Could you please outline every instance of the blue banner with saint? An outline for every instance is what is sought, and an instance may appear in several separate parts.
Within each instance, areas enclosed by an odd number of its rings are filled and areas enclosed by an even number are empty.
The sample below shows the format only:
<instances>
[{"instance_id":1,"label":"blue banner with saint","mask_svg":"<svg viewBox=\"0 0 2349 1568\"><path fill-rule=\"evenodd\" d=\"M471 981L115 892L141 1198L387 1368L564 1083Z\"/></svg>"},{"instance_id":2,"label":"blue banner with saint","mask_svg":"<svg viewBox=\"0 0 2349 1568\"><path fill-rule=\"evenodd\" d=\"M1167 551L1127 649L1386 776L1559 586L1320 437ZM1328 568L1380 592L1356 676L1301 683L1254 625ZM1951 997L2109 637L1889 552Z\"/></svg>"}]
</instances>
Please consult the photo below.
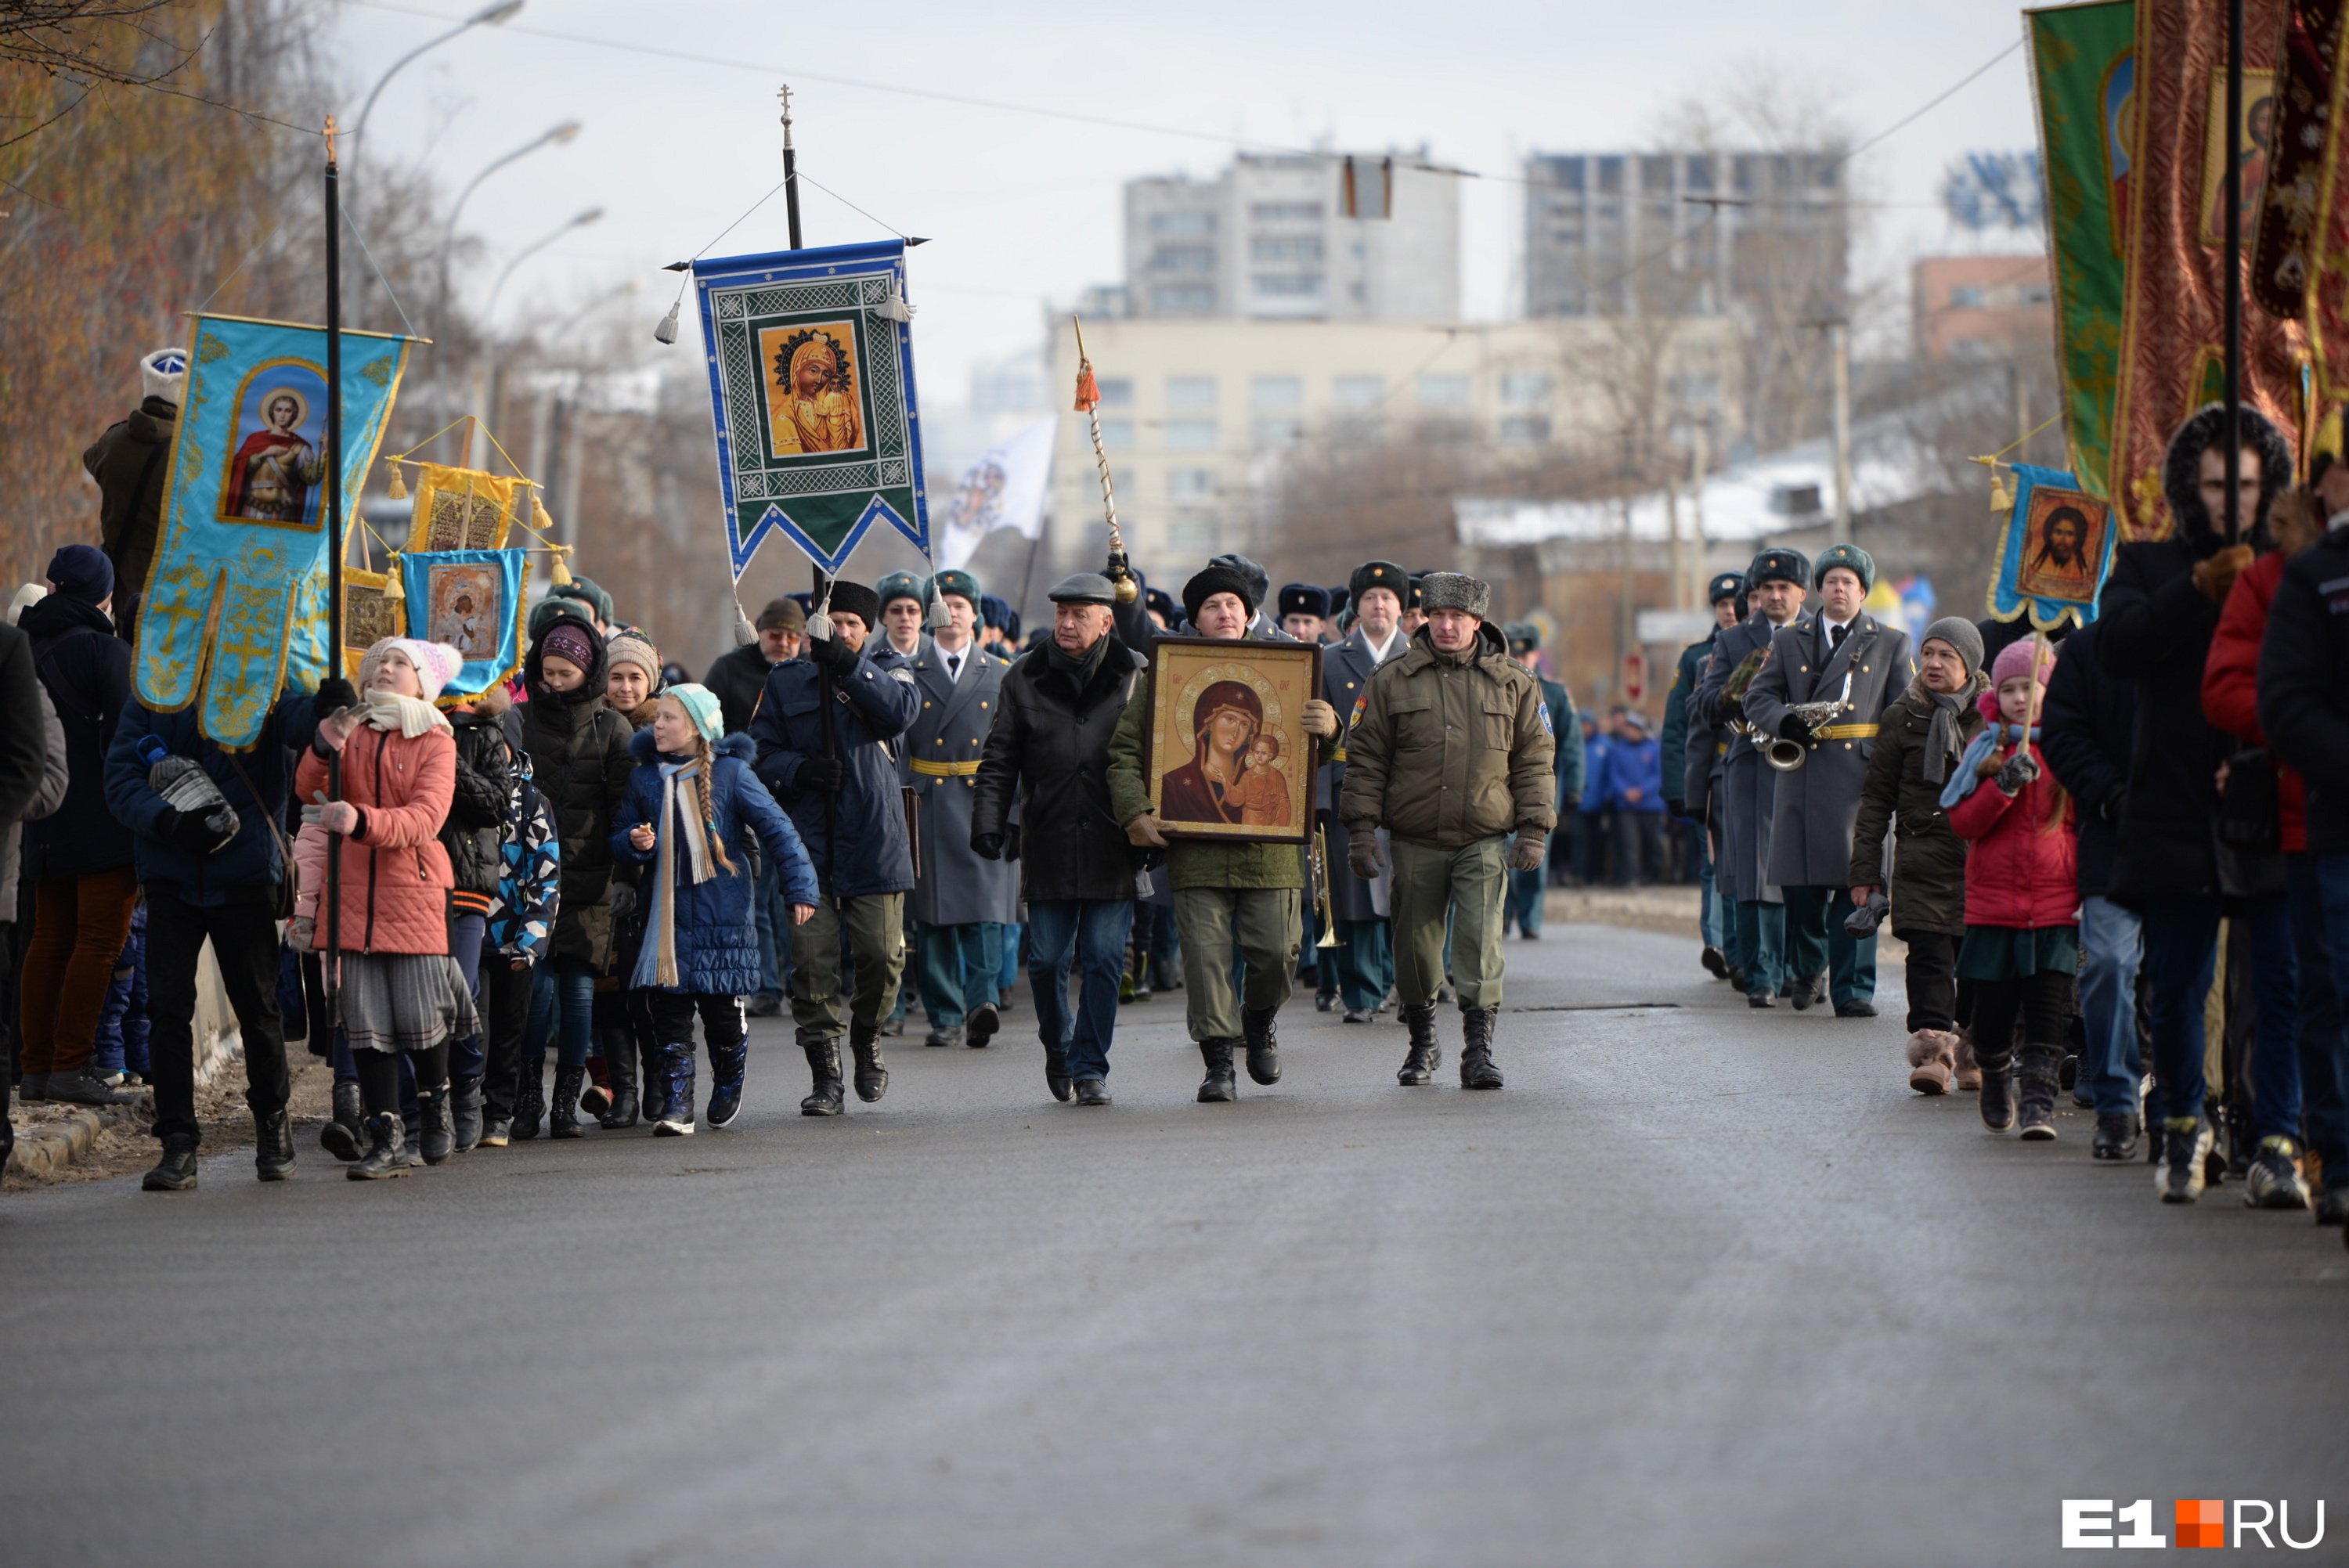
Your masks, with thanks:
<instances>
[{"instance_id":1,"label":"blue banner with saint","mask_svg":"<svg viewBox=\"0 0 2349 1568\"><path fill-rule=\"evenodd\" d=\"M168 469L160 538L140 614L134 686L140 703L156 712L198 707L202 733L225 748L254 746L281 689L314 690L328 668L327 531L324 512L327 397L325 328L191 313L197 325ZM408 338L345 331L342 348L343 449L340 538L357 518L364 477L378 449L406 360Z\"/></svg>"},{"instance_id":2,"label":"blue banner with saint","mask_svg":"<svg viewBox=\"0 0 2349 1568\"><path fill-rule=\"evenodd\" d=\"M443 705L479 695L512 676L521 667L525 615L526 556L522 550L404 552L398 557L409 635L419 640L445 644L455 648L464 660L459 674L441 691Z\"/></svg>"},{"instance_id":3,"label":"blue banner with saint","mask_svg":"<svg viewBox=\"0 0 2349 1568\"><path fill-rule=\"evenodd\" d=\"M2084 491L2072 473L2016 463L2013 468L2017 488L2013 505L2002 527L1988 606L1993 619L2009 623L2027 614L2032 626L2048 631L2068 620L2085 626L2096 617L2100 590L2111 569L2119 534L2108 502Z\"/></svg>"},{"instance_id":4,"label":"blue banner with saint","mask_svg":"<svg viewBox=\"0 0 2349 1568\"><path fill-rule=\"evenodd\" d=\"M768 531L781 531L828 573L836 573L874 522L885 522L926 553L928 538L921 439L905 291L905 243L895 241L698 261L692 266L712 393L719 475L731 569L737 582Z\"/></svg>"}]
</instances>

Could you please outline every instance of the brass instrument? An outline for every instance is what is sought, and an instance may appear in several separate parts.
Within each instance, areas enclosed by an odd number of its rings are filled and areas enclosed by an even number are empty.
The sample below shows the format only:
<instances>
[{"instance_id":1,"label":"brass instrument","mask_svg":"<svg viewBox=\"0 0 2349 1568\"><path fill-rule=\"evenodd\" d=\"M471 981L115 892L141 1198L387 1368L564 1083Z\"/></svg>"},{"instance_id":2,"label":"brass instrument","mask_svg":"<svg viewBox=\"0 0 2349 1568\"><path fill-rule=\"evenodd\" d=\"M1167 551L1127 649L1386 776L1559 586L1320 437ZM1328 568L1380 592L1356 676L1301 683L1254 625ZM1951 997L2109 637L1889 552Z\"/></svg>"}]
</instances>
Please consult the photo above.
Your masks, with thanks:
<instances>
[{"instance_id":1,"label":"brass instrument","mask_svg":"<svg viewBox=\"0 0 2349 1568\"><path fill-rule=\"evenodd\" d=\"M1765 760L1772 768L1782 772L1794 772L1804 766L1809 748L1804 743L1780 737L1764 739L1757 735L1756 743L1763 748ZM1847 670L1839 699L1790 705L1787 711L1798 717L1815 731L1837 715L1851 708L1848 698L1852 682L1852 675Z\"/></svg>"},{"instance_id":2,"label":"brass instrument","mask_svg":"<svg viewBox=\"0 0 2349 1568\"><path fill-rule=\"evenodd\" d=\"M1726 727L1734 735L1753 736L1755 732L1743 716L1743 703L1744 696L1767 657L1769 650L1766 645L1751 651L1724 681L1721 699L1727 713Z\"/></svg>"},{"instance_id":3,"label":"brass instrument","mask_svg":"<svg viewBox=\"0 0 2349 1568\"><path fill-rule=\"evenodd\" d=\"M1316 905L1324 931L1315 945L1319 949L1341 945L1335 933L1334 907L1331 894L1325 826L1317 823L1312 842L1312 871L1316 885Z\"/></svg>"}]
</instances>

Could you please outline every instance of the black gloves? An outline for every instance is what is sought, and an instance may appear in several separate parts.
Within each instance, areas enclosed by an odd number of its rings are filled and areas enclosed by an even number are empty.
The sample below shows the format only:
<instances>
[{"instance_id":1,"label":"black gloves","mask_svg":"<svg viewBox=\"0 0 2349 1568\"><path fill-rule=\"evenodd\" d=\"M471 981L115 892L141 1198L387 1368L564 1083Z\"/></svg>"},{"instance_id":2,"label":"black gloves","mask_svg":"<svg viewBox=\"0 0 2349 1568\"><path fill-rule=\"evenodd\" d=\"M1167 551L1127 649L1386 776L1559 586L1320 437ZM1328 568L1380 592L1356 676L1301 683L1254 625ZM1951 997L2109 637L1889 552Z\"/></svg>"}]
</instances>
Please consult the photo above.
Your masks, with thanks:
<instances>
[{"instance_id":1,"label":"black gloves","mask_svg":"<svg viewBox=\"0 0 2349 1568\"><path fill-rule=\"evenodd\" d=\"M610 887L609 915L615 921L625 921L635 913L636 903L636 890L633 884L616 880Z\"/></svg>"},{"instance_id":2,"label":"black gloves","mask_svg":"<svg viewBox=\"0 0 2349 1568\"><path fill-rule=\"evenodd\" d=\"M855 668L860 655L836 634L830 638L823 639L810 638L808 642L809 656L819 667L836 676L843 676Z\"/></svg>"},{"instance_id":3,"label":"black gloves","mask_svg":"<svg viewBox=\"0 0 2349 1568\"><path fill-rule=\"evenodd\" d=\"M357 693L349 681L337 675L330 675L321 681L315 701L316 711L321 717L340 709L357 707Z\"/></svg>"},{"instance_id":4,"label":"black gloves","mask_svg":"<svg viewBox=\"0 0 2349 1568\"><path fill-rule=\"evenodd\" d=\"M989 833L974 834L969 843L973 852L981 858L991 861L1001 860L1004 845L1004 834Z\"/></svg>"},{"instance_id":5,"label":"black gloves","mask_svg":"<svg viewBox=\"0 0 2349 1568\"><path fill-rule=\"evenodd\" d=\"M1795 742L1807 744L1814 738L1814 733L1811 726L1795 713L1790 711L1783 716L1779 728L1780 738Z\"/></svg>"},{"instance_id":6,"label":"black gloves","mask_svg":"<svg viewBox=\"0 0 2349 1568\"><path fill-rule=\"evenodd\" d=\"M1016 862L1021 856L1022 836L1020 824L1014 822L1007 824L1004 849L1005 857Z\"/></svg>"},{"instance_id":7,"label":"black gloves","mask_svg":"<svg viewBox=\"0 0 2349 1568\"><path fill-rule=\"evenodd\" d=\"M2011 797L2017 795L2024 786L2040 776L2041 769L2033 754L2019 750L1998 769L1993 780L2002 794Z\"/></svg>"},{"instance_id":8,"label":"black gloves","mask_svg":"<svg viewBox=\"0 0 2349 1568\"><path fill-rule=\"evenodd\" d=\"M207 818L182 812L174 808L167 808L159 823L160 834L188 851L198 856L209 856L223 847L233 835L224 833L212 824Z\"/></svg>"},{"instance_id":9,"label":"black gloves","mask_svg":"<svg viewBox=\"0 0 2349 1568\"><path fill-rule=\"evenodd\" d=\"M804 792L837 794L841 789L844 775L843 765L836 758L812 757L802 760L798 767L793 782L794 789Z\"/></svg>"},{"instance_id":10,"label":"black gloves","mask_svg":"<svg viewBox=\"0 0 2349 1568\"><path fill-rule=\"evenodd\" d=\"M2106 824L2117 828L2120 824L2127 799L2127 789L2114 791L2096 807L2096 814Z\"/></svg>"}]
</instances>

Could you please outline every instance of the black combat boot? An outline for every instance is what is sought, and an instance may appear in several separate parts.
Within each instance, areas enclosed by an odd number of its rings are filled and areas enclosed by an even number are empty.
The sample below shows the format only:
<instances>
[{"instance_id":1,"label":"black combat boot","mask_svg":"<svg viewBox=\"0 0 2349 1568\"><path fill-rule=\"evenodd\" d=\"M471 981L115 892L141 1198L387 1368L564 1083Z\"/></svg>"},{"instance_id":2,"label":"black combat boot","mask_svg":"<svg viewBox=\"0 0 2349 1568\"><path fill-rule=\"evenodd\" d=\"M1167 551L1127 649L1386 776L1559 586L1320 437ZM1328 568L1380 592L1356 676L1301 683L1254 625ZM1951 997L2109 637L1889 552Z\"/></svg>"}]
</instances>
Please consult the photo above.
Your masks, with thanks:
<instances>
[{"instance_id":1,"label":"black combat boot","mask_svg":"<svg viewBox=\"0 0 2349 1568\"><path fill-rule=\"evenodd\" d=\"M1277 1084L1280 1078L1276 1024L1277 1008L1244 1009L1242 1016L1246 1043L1247 1069L1251 1079L1257 1084L1267 1086Z\"/></svg>"},{"instance_id":2,"label":"black combat boot","mask_svg":"<svg viewBox=\"0 0 2349 1568\"><path fill-rule=\"evenodd\" d=\"M852 1024L850 1038L851 1052L854 1062L854 1087L860 1099L867 1103L877 1102L885 1095L889 1078L879 1041L878 1028Z\"/></svg>"},{"instance_id":3,"label":"black combat boot","mask_svg":"<svg viewBox=\"0 0 2349 1568\"><path fill-rule=\"evenodd\" d=\"M1504 1085L1503 1076L1492 1060L1491 1048L1498 1008L1470 1009L1463 1012L1464 1044L1460 1065L1460 1081L1464 1089L1500 1089Z\"/></svg>"},{"instance_id":4,"label":"black combat boot","mask_svg":"<svg viewBox=\"0 0 2349 1568\"><path fill-rule=\"evenodd\" d=\"M2062 1048L2054 1047L2026 1046L2017 1063L2019 1137L2025 1141L2053 1141L2057 1135L2054 1119L2058 1090Z\"/></svg>"},{"instance_id":5,"label":"black combat boot","mask_svg":"<svg viewBox=\"0 0 2349 1568\"><path fill-rule=\"evenodd\" d=\"M1405 1062L1397 1074L1398 1083L1407 1087L1420 1087L1431 1084L1433 1072L1441 1066L1441 1052L1434 1026L1434 1006L1431 1004L1405 1005L1401 1009L1401 1020L1409 1030L1409 1046Z\"/></svg>"},{"instance_id":6,"label":"black combat boot","mask_svg":"<svg viewBox=\"0 0 2349 1568\"><path fill-rule=\"evenodd\" d=\"M1237 1042L1229 1037L1209 1038L1199 1042L1206 1074L1195 1096L1200 1103L1231 1102L1237 1099L1233 1066L1234 1048Z\"/></svg>"},{"instance_id":7,"label":"black combat boot","mask_svg":"<svg viewBox=\"0 0 2349 1568\"><path fill-rule=\"evenodd\" d=\"M370 1147L358 1161L347 1167L346 1174L351 1181L403 1178L410 1168L406 1154L404 1121L397 1111L370 1115L364 1124L370 1140Z\"/></svg>"},{"instance_id":8,"label":"black combat boot","mask_svg":"<svg viewBox=\"0 0 2349 1568\"><path fill-rule=\"evenodd\" d=\"M543 1058L535 1063L525 1060L520 1066L509 1136L515 1140L535 1140L540 1134L541 1119L546 1109L543 1095Z\"/></svg>"},{"instance_id":9,"label":"black combat boot","mask_svg":"<svg viewBox=\"0 0 2349 1568\"><path fill-rule=\"evenodd\" d=\"M419 1084L417 1094L422 1121L419 1147L424 1163L436 1166L446 1161L454 1150L455 1140L450 1085L445 1081L432 1089Z\"/></svg>"},{"instance_id":10,"label":"black combat boot","mask_svg":"<svg viewBox=\"0 0 2349 1568\"><path fill-rule=\"evenodd\" d=\"M548 1136L552 1139L576 1139L583 1135L577 1113L586 1075L585 1067L557 1067L554 1096L548 1107L547 1119Z\"/></svg>"},{"instance_id":11,"label":"black combat boot","mask_svg":"<svg viewBox=\"0 0 2349 1568\"><path fill-rule=\"evenodd\" d=\"M198 1186L197 1140L188 1137L173 1137L165 1141L161 1157L157 1166L146 1172L142 1179L142 1190L170 1191L193 1190Z\"/></svg>"},{"instance_id":12,"label":"black combat boot","mask_svg":"<svg viewBox=\"0 0 2349 1568\"><path fill-rule=\"evenodd\" d=\"M844 1098L840 1053L837 1039L828 1039L820 1044L803 1047L812 1078L812 1093L802 1100L800 1109L804 1116L829 1117L842 1114Z\"/></svg>"},{"instance_id":13,"label":"black combat boot","mask_svg":"<svg viewBox=\"0 0 2349 1568\"><path fill-rule=\"evenodd\" d=\"M321 1129L320 1140L322 1148L339 1161L349 1162L358 1159L366 1147L362 1125L364 1119L360 1086L355 1081L336 1083L332 1089L333 1107L332 1119Z\"/></svg>"},{"instance_id":14,"label":"black combat boot","mask_svg":"<svg viewBox=\"0 0 2349 1568\"><path fill-rule=\"evenodd\" d=\"M256 1150L255 1160L257 1179L265 1181L286 1181L295 1171L295 1156L287 1111L282 1107L273 1111L256 1116Z\"/></svg>"}]
</instances>

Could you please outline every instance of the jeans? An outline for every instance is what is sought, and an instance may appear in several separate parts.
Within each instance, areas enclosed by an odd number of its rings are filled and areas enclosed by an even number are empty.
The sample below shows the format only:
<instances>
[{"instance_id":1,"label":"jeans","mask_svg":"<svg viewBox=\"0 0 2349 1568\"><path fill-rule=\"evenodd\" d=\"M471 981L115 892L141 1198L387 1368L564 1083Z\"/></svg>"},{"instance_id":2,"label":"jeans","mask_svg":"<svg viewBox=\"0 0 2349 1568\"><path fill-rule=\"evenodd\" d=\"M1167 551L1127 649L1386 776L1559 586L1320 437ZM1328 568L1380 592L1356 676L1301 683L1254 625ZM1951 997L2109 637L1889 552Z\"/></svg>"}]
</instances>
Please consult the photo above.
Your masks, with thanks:
<instances>
[{"instance_id":1,"label":"jeans","mask_svg":"<svg viewBox=\"0 0 2349 1568\"><path fill-rule=\"evenodd\" d=\"M1789 885L1784 888L1785 950L1788 969L1797 981L1806 981L1826 968L1830 974L1830 997L1837 1006L1872 1001L1877 985L1876 935L1857 939L1846 929L1844 922L1854 910L1847 887Z\"/></svg>"},{"instance_id":2,"label":"jeans","mask_svg":"<svg viewBox=\"0 0 2349 1568\"><path fill-rule=\"evenodd\" d=\"M1024 926L1018 923L1007 923L1000 927L1001 959L996 983L999 995L1011 991L1015 986L1023 965L1023 946Z\"/></svg>"},{"instance_id":3,"label":"jeans","mask_svg":"<svg viewBox=\"0 0 2349 1568\"><path fill-rule=\"evenodd\" d=\"M959 1026L976 1006L996 1003L999 991L998 978L1004 966L1003 944L1007 928L999 922L946 925L916 924L916 982L931 1026L939 1029Z\"/></svg>"},{"instance_id":4,"label":"jeans","mask_svg":"<svg viewBox=\"0 0 2349 1568\"><path fill-rule=\"evenodd\" d=\"M2346 952L2333 912L2336 902L2349 913L2349 900L2337 900L2329 891L2335 879L2349 892L2349 857L2327 857L2322 861L2302 852L2287 855L2288 891L2300 963L2301 988L2300 1067L2306 1139L2328 1172L2349 1172L2349 1038L2339 1001L2344 983L2342 969L2334 955ZM2328 1189L2349 1184L2349 1176L2326 1178ZM2340 871L2328 877L2325 868L2340 861Z\"/></svg>"},{"instance_id":5,"label":"jeans","mask_svg":"<svg viewBox=\"0 0 2349 1568\"><path fill-rule=\"evenodd\" d=\"M2253 1124L2257 1137L2281 1136L2298 1141L2301 1136L2299 976L2289 892L2242 899L2233 918L2243 921L2251 936L2251 980L2255 998L2252 1047L2249 1072Z\"/></svg>"},{"instance_id":6,"label":"jeans","mask_svg":"<svg viewBox=\"0 0 2349 1568\"><path fill-rule=\"evenodd\" d=\"M1700 889L1701 903L1700 922L1702 944L1712 949L1726 950L1728 923L1717 885L1714 860L1709 835L1702 824L1695 824L1689 836L1696 880Z\"/></svg>"},{"instance_id":7,"label":"jeans","mask_svg":"<svg viewBox=\"0 0 2349 1568\"><path fill-rule=\"evenodd\" d=\"M2222 902L2216 896L2189 896L2152 900L2143 911L2144 962L2151 979L2150 1007L2155 1074L2168 1119L2183 1120L2201 1118L2206 1096L2204 1003L2212 980Z\"/></svg>"},{"instance_id":8,"label":"jeans","mask_svg":"<svg viewBox=\"0 0 2349 1568\"><path fill-rule=\"evenodd\" d=\"M156 1110L153 1135L161 1141L180 1138L194 1143L201 1135L194 1105L192 1026L199 954L209 937L240 1029L248 1086L245 1099L257 1120L285 1108L291 1085L276 994L279 940L271 903L259 901L206 906L184 903L166 883L147 887L151 1056Z\"/></svg>"},{"instance_id":9,"label":"jeans","mask_svg":"<svg viewBox=\"0 0 2349 1568\"><path fill-rule=\"evenodd\" d=\"M150 1070L148 997L145 950L146 913L143 905L134 910L129 934L115 968L97 1032L92 1062L102 1074L128 1071L145 1078ZM281 1013L284 1006L281 983Z\"/></svg>"},{"instance_id":10,"label":"jeans","mask_svg":"<svg viewBox=\"0 0 2349 1568\"><path fill-rule=\"evenodd\" d=\"M536 967L522 1047L521 1059L527 1068L543 1068L549 1037L555 1037L558 1068L583 1068L593 1049L594 970L588 960L576 957L554 957L542 961Z\"/></svg>"},{"instance_id":11,"label":"jeans","mask_svg":"<svg viewBox=\"0 0 2349 1568\"><path fill-rule=\"evenodd\" d=\"M1340 946L1331 951L1340 995L1345 1007L1350 1011L1368 1011L1381 1006L1394 984L1394 960L1391 923L1383 919L1337 922Z\"/></svg>"},{"instance_id":12,"label":"jeans","mask_svg":"<svg viewBox=\"0 0 2349 1568\"><path fill-rule=\"evenodd\" d=\"M1512 920L1520 931L1529 935L1539 934L1543 927L1545 912L1546 873L1541 868L1529 871L1510 870L1506 872L1507 891L1505 910L1505 925Z\"/></svg>"},{"instance_id":13,"label":"jeans","mask_svg":"<svg viewBox=\"0 0 2349 1568\"><path fill-rule=\"evenodd\" d=\"M478 1014L482 992L481 965L487 916L471 913L453 915L450 923L451 954L466 977ZM481 1033L478 1033L450 1042L450 1072L460 1079L481 1076L486 1068Z\"/></svg>"},{"instance_id":14,"label":"jeans","mask_svg":"<svg viewBox=\"0 0 2349 1568\"><path fill-rule=\"evenodd\" d=\"M2098 1116L2127 1116L2137 1113L2142 1067L2137 1042L2136 995L2145 942L2141 917L2100 894L2084 898L2080 931L2082 965L2077 983L2086 1045L2079 1068L2079 1081L2090 1088Z\"/></svg>"},{"instance_id":15,"label":"jeans","mask_svg":"<svg viewBox=\"0 0 2349 1568\"><path fill-rule=\"evenodd\" d=\"M1735 908L1737 943L1749 995L1757 992L1775 997L1785 979L1785 911L1783 905L1758 900L1738 900Z\"/></svg>"},{"instance_id":16,"label":"jeans","mask_svg":"<svg viewBox=\"0 0 2349 1568\"><path fill-rule=\"evenodd\" d=\"M1064 1051L1067 1073L1071 1079L1106 1079L1125 959L1125 945L1135 908L1133 901L1052 900L1029 903L1026 927L1030 944L1029 975L1037 1009L1039 1036L1048 1051ZM1072 1013L1067 1001L1071 970L1081 968L1078 1005Z\"/></svg>"}]
</instances>

